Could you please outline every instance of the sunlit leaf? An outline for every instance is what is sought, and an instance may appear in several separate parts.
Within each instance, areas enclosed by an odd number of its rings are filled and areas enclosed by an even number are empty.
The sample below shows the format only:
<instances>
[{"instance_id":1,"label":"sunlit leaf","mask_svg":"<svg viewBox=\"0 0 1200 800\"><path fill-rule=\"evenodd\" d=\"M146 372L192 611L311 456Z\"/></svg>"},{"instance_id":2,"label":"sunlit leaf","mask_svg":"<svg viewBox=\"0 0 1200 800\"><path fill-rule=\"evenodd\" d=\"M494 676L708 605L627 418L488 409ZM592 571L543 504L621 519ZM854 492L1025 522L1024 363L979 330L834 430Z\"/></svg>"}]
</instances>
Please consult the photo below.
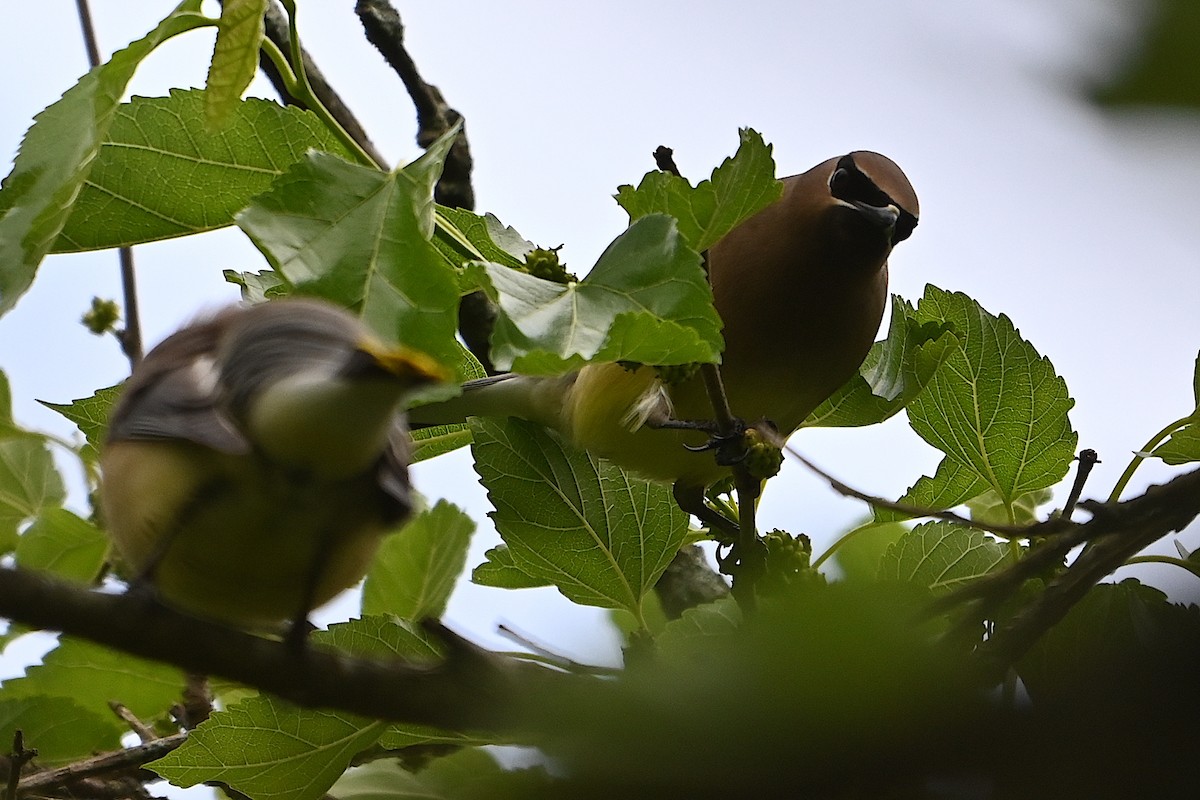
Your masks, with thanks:
<instances>
[{"instance_id":1,"label":"sunlit leaf","mask_svg":"<svg viewBox=\"0 0 1200 800\"><path fill-rule=\"evenodd\" d=\"M268 0L223 0L214 51L207 78L205 92L205 116L211 130L217 130L230 116L258 69L259 51L264 32L264 15L269 5Z\"/></svg>"},{"instance_id":2,"label":"sunlit leaf","mask_svg":"<svg viewBox=\"0 0 1200 800\"><path fill-rule=\"evenodd\" d=\"M766 144L756 130L744 129L739 132L740 143L737 153L714 170L711 178L703 181L693 188L684 178L660 171L648 173L636 189L629 185L619 186L616 200L628 213L632 222L650 214L669 214L677 219L681 235L690 247L698 252L708 249L738 224L780 197L784 186L775 179L771 145Z\"/></svg>"},{"instance_id":3,"label":"sunlit leaf","mask_svg":"<svg viewBox=\"0 0 1200 800\"><path fill-rule=\"evenodd\" d=\"M591 361L629 360L649 364L673 364L716 361L721 347L720 320L712 306L712 295L698 255L683 244L670 217L655 215L638 220L607 248L589 274L577 283L562 284L546 280L497 264L474 264L467 273L500 309L492 341L492 360L498 368L536 374L557 374Z\"/></svg>"},{"instance_id":4,"label":"sunlit leaf","mask_svg":"<svg viewBox=\"0 0 1200 800\"><path fill-rule=\"evenodd\" d=\"M310 153L276 180L270 192L259 196L236 219L282 277L302 294L319 296L360 312L365 322L385 339L400 341L451 365L458 362L459 347L455 339L456 318L446 310L455 307L459 293L454 274L429 241L433 231L433 188L457 129L432 145L420 159L389 174L357 165L325 153Z\"/></svg>"},{"instance_id":5,"label":"sunlit leaf","mask_svg":"<svg viewBox=\"0 0 1200 800\"><path fill-rule=\"evenodd\" d=\"M234 103L219 129L210 130L205 117L205 92L174 89L168 97L136 97L117 108L94 163L53 250L57 253L125 246L214 230L233 224L235 214L310 150L345 154L345 149L311 112L254 97Z\"/></svg>"},{"instance_id":6,"label":"sunlit leaf","mask_svg":"<svg viewBox=\"0 0 1200 800\"><path fill-rule=\"evenodd\" d=\"M127 84L143 59L162 43L175 35L212 22L200 13L201 0L184 0L150 34L114 54L106 64L94 68L59 99L39 114L23 140L13 168L0 189L0 315L8 311L33 282L37 268L58 237L82 185L92 167Z\"/></svg>"},{"instance_id":7,"label":"sunlit leaf","mask_svg":"<svg viewBox=\"0 0 1200 800\"><path fill-rule=\"evenodd\" d=\"M912 582L938 592L944 592L976 579L998 568L1011 558L1008 547L982 532L944 521L922 523L906 533L896 542L888 548L880 563L879 576L880 580L896 580Z\"/></svg>"},{"instance_id":8,"label":"sunlit leaf","mask_svg":"<svg viewBox=\"0 0 1200 800\"><path fill-rule=\"evenodd\" d=\"M628 610L640 619L640 602L670 562L687 535L688 517L675 506L669 486L636 480L613 465L596 460L563 444L559 439L538 426L515 419L499 420L473 418L475 465L495 510L489 513L507 546L505 567L514 566L531 577L551 582L573 602Z\"/></svg>"},{"instance_id":9,"label":"sunlit leaf","mask_svg":"<svg viewBox=\"0 0 1200 800\"><path fill-rule=\"evenodd\" d=\"M464 567L468 548L475 525L474 521L457 507L445 501L439 501L435 506L407 523L402 530L386 538L374 560L363 589L362 610L364 614L388 614L411 620L441 617L457 579Z\"/></svg>"},{"instance_id":10,"label":"sunlit leaf","mask_svg":"<svg viewBox=\"0 0 1200 800\"><path fill-rule=\"evenodd\" d=\"M951 352L944 366L937 370L927 387L906 407L911 426L923 439L946 454L946 473L955 475L959 484L993 490L1009 506L1022 496L1056 484L1067 472L1073 458L1078 437L1072 429L1067 415L1073 404L1064 381L1055 374L1052 364L1019 335L1006 315L993 316L968 297L929 286L918 308L918 319L952 326L961 346Z\"/></svg>"},{"instance_id":11,"label":"sunlit leaf","mask_svg":"<svg viewBox=\"0 0 1200 800\"><path fill-rule=\"evenodd\" d=\"M919 320L912 306L897 295L893 295L891 319L887 338L874 344L858 372L850 381L814 410L804 422L804 427L846 427L876 424L889 418L901 410L932 380L933 376L957 346L957 340L947 325Z\"/></svg>"}]
</instances>

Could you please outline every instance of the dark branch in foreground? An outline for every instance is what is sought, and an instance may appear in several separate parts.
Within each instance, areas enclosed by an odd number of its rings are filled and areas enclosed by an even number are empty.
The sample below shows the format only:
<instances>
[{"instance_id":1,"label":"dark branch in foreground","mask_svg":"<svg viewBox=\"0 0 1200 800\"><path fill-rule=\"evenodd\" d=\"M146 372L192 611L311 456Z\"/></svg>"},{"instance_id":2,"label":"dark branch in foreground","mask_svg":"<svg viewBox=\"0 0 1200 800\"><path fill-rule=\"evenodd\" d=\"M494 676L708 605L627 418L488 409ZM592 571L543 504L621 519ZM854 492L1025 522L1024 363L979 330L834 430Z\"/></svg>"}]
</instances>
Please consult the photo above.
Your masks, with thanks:
<instances>
[{"instance_id":1,"label":"dark branch in foreground","mask_svg":"<svg viewBox=\"0 0 1200 800\"><path fill-rule=\"evenodd\" d=\"M217 676L252 686L302 706L343 710L373 718L426 724L453 729L489 729L509 717L518 697L530 688L529 681L551 676L549 670L493 654L473 645L433 622L427 628L447 654L440 664L419 664L348 656L312 646L300 657L288 645L191 617L139 596L103 594L40 574L18 569L0 569L0 616L39 629L59 631L138 656L175 665L188 672Z\"/></svg>"},{"instance_id":2,"label":"dark branch in foreground","mask_svg":"<svg viewBox=\"0 0 1200 800\"><path fill-rule=\"evenodd\" d=\"M1019 660L1043 634L1062 619L1066 614L1093 586L1120 567L1136 553L1170 533L1181 531L1200 515L1200 469L1179 476L1164 484L1152 486L1141 496L1118 503L1085 502L1080 505L1094 515L1090 521L1078 526L1079 540L1089 543L1066 572L1051 581L1041 593L1003 625L980 649L980 654L996 674Z\"/></svg>"}]
</instances>

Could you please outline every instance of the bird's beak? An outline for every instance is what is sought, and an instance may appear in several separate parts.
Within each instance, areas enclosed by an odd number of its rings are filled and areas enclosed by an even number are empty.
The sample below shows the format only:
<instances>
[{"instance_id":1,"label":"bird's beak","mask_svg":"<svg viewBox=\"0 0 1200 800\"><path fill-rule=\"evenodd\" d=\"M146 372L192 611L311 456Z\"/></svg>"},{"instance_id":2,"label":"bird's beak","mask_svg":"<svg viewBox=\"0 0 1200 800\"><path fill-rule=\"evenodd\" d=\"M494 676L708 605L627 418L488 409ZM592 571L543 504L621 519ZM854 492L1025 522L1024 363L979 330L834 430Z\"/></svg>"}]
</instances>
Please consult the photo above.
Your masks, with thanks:
<instances>
[{"instance_id":1,"label":"bird's beak","mask_svg":"<svg viewBox=\"0 0 1200 800\"><path fill-rule=\"evenodd\" d=\"M388 347L373 341L361 341L343 373L349 377L365 377L375 375L397 379L413 387L448 381L448 373L442 366L424 353L401 346Z\"/></svg>"},{"instance_id":2,"label":"bird's beak","mask_svg":"<svg viewBox=\"0 0 1200 800\"><path fill-rule=\"evenodd\" d=\"M864 217L873 222L882 228L893 228L900 217L900 209L892 203L886 206L874 206L861 201L851 201L852 205L862 213Z\"/></svg>"}]
</instances>

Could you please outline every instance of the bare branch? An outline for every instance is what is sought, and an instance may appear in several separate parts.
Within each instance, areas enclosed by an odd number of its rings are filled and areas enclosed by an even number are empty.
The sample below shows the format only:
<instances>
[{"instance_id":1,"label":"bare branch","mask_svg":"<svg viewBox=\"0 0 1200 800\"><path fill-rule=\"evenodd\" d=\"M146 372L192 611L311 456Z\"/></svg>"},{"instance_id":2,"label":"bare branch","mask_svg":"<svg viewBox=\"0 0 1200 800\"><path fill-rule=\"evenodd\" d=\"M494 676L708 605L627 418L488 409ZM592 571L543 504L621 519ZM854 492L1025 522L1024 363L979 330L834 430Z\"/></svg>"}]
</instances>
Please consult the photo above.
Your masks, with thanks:
<instances>
[{"instance_id":1,"label":"bare branch","mask_svg":"<svg viewBox=\"0 0 1200 800\"><path fill-rule=\"evenodd\" d=\"M40 771L25 776L18 785L19 792L27 792L37 789L71 786L92 778L128 771L160 758L182 745L187 740L187 734L176 734L74 763L62 767Z\"/></svg>"},{"instance_id":2,"label":"bare branch","mask_svg":"<svg viewBox=\"0 0 1200 800\"><path fill-rule=\"evenodd\" d=\"M119 254L123 294L125 324L123 329L116 334L123 351L130 363L131 368L136 367L143 357L143 344L140 323L140 315L136 289L136 278L131 247L120 247ZM88 56L89 64L93 68L99 65L101 58L97 40L87 0L77 0L77 10Z\"/></svg>"}]
</instances>

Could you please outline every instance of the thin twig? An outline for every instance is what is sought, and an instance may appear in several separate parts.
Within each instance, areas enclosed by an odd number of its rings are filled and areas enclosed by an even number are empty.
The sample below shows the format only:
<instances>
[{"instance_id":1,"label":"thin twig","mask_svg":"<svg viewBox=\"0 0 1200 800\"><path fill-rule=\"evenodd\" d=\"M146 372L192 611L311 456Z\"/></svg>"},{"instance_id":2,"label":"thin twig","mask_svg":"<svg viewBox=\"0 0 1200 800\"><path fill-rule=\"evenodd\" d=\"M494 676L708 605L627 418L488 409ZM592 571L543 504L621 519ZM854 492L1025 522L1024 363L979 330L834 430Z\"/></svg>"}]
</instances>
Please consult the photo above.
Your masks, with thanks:
<instances>
[{"instance_id":1,"label":"thin twig","mask_svg":"<svg viewBox=\"0 0 1200 800\"><path fill-rule=\"evenodd\" d=\"M1195 470L1161 485L1152 486L1141 496L1119 503L1086 502L1082 506L1094 515L1090 521L1080 526L1082 539L1090 543L1066 572L1051 581L1035 599L1003 624L980 648L980 654L991 667L993 674L998 674L1020 659L1044 632L1061 620L1072 607L1098 582L1126 563L1127 559L1164 536L1183 529L1200 514L1200 470Z\"/></svg>"},{"instance_id":2,"label":"thin twig","mask_svg":"<svg viewBox=\"0 0 1200 800\"><path fill-rule=\"evenodd\" d=\"M130 747L57 768L40 771L29 775L21 780L18 787L20 792L73 785L90 778L138 768L151 761L159 759L180 746L187 740L187 734L177 734Z\"/></svg>"},{"instance_id":3,"label":"thin twig","mask_svg":"<svg viewBox=\"0 0 1200 800\"><path fill-rule=\"evenodd\" d=\"M9 800L16 800L20 786L22 772L25 766L37 755L37 751L33 749L26 749L24 745L23 732L20 728L14 732L9 768L9 772L5 797Z\"/></svg>"},{"instance_id":4,"label":"thin twig","mask_svg":"<svg viewBox=\"0 0 1200 800\"><path fill-rule=\"evenodd\" d=\"M753 476L739 458L733 458L732 468L738 499L738 536L729 556L722 561L722 572L728 562L733 579L732 593L744 610L752 610L755 604L754 586L765 567L765 547L758 536L756 526L756 501L761 492L761 480ZM718 365L707 363L700 365L700 372L714 415L718 437L729 442L744 433L742 421L735 417L730 407ZM652 155L659 169L681 178L683 177L673 158L673 149L660 145ZM709 273L709 254L707 250L701 255L705 274Z\"/></svg>"},{"instance_id":5,"label":"thin twig","mask_svg":"<svg viewBox=\"0 0 1200 800\"><path fill-rule=\"evenodd\" d=\"M143 356L143 348L133 255L131 247L122 247L118 250L123 293L125 326L116 336L132 368L137 366ZM94 68L100 64L101 56L87 0L76 0L79 18L90 67Z\"/></svg>"},{"instance_id":6,"label":"thin twig","mask_svg":"<svg viewBox=\"0 0 1200 800\"><path fill-rule=\"evenodd\" d=\"M1022 538L1052 536L1069 528L1063 519L1055 518L1042 522L1024 526L993 524L967 518L947 510L938 510L908 505L868 494L847 485L825 471L790 446L785 446L784 451L826 482L839 494L866 502L873 507L893 511L909 517L940 519L987 532L1006 538Z\"/></svg>"},{"instance_id":7,"label":"thin twig","mask_svg":"<svg viewBox=\"0 0 1200 800\"><path fill-rule=\"evenodd\" d=\"M160 738L154 730L143 722L129 709L124 705L115 701L110 701L109 706L116 716L124 722L139 738L144 745Z\"/></svg>"},{"instance_id":8,"label":"thin twig","mask_svg":"<svg viewBox=\"0 0 1200 800\"><path fill-rule=\"evenodd\" d=\"M1082 491L1090 473L1095 465L1100 462L1097 452L1092 449L1085 449L1080 451L1077 458L1078 464L1076 475L1072 488L1060 514L1064 518L1069 519L1081 496Z\"/></svg>"}]
</instances>

